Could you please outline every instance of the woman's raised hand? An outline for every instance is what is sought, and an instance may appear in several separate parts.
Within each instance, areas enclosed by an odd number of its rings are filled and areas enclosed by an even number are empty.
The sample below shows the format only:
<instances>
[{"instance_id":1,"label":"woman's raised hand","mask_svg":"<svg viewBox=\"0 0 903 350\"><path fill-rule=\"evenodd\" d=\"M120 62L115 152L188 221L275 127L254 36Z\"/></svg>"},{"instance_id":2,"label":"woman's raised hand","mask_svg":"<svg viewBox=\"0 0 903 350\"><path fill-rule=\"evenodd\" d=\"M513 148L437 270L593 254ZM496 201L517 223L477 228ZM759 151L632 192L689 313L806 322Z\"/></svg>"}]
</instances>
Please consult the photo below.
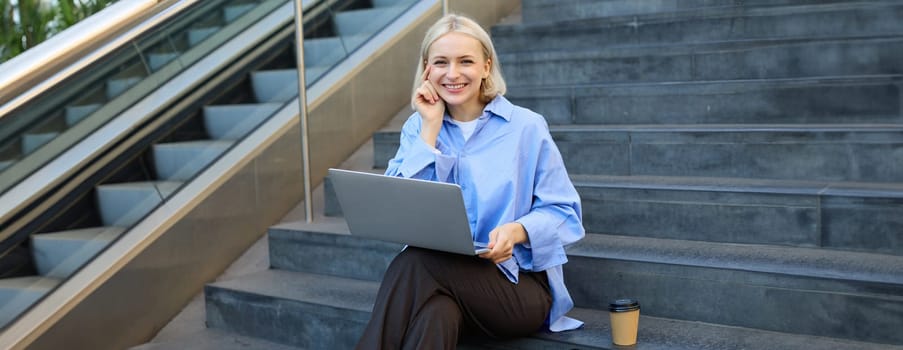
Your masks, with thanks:
<instances>
[{"instance_id":1,"label":"woman's raised hand","mask_svg":"<svg viewBox=\"0 0 903 350\"><path fill-rule=\"evenodd\" d=\"M434 85L430 82L429 77L431 70L431 65L426 65L422 77L422 84L416 89L412 98L414 106L422 118L421 137L428 145L435 147L439 132L441 130L442 122L445 111L445 104L439 95Z\"/></svg>"}]
</instances>

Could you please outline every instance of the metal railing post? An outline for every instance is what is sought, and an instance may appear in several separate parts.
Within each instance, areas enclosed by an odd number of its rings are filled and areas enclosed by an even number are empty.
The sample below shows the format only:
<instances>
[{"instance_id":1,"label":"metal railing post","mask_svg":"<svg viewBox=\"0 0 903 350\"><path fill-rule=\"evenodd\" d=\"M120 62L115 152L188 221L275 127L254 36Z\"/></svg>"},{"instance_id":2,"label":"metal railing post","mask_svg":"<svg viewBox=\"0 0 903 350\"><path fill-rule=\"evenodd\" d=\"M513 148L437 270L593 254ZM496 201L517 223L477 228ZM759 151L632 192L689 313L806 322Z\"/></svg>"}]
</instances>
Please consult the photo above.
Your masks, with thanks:
<instances>
[{"instance_id":1,"label":"metal railing post","mask_svg":"<svg viewBox=\"0 0 903 350\"><path fill-rule=\"evenodd\" d=\"M297 52L296 57L298 73L299 111L301 133L302 159L302 171L304 190L305 220L309 223L313 221L312 198L310 171L310 158L309 141L308 118L306 98L306 84L304 68L303 8L302 4L302 0L294 0L295 16L295 25Z\"/></svg>"}]
</instances>

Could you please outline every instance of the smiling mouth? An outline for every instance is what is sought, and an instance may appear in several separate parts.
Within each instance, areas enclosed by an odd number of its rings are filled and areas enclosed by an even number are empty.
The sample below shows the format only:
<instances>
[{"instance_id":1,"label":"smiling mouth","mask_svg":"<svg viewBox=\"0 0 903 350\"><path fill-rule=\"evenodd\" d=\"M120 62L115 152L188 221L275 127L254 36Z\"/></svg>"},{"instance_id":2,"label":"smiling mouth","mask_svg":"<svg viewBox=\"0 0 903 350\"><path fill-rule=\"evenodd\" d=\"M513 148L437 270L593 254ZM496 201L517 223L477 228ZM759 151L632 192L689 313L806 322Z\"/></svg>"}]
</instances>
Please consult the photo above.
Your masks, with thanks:
<instances>
[{"instance_id":1,"label":"smiling mouth","mask_svg":"<svg viewBox=\"0 0 903 350\"><path fill-rule=\"evenodd\" d=\"M459 84L444 84L445 87L450 90L456 90L461 89L467 85L465 83L461 83Z\"/></svg>"}]
</instances>

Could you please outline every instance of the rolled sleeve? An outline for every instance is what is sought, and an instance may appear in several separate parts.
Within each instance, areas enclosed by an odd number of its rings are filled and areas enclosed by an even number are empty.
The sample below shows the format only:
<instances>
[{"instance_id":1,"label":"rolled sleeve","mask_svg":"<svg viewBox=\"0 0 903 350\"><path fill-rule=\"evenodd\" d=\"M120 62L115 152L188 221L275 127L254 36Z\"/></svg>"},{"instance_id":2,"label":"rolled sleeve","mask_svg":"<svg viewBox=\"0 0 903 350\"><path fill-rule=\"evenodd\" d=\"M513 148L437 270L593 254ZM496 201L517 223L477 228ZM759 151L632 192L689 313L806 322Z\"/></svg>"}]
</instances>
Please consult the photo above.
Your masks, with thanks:
<instances>
[{"instance_id":1,"label":"rolled sleeve","mask_svg":"<svg viewBox=\"0 0 903 350\"><path fill-rule=\"evenodd\" d=\"M524 226L530 243L516 245L513 252L524 270L539 271L567 262L567 257L562 243L559 237L559 231L565 219L559 215L540 208L532 211L516 221Z\"/></svg>"},{"instance_id":2,"label":"rolled sleeve","mask_svg":"<svg viewBox=\"0 0 903 350\"><path fill-rule=\"evenodd\" d=\"M456 163L456 157L448 155L450 152L448 148L440 142L434 147L426 143L420 136L420 116L415 113L406 122L401 131L399 148L395 155L389 162L385 174L391 176L397 176L427 180L438 180L446 182L450 179Z\"/></svg>"},{"instance_id":3,"label":"rolled sleeve","mask_svg":"<svg viewBox=\"0 0 903 350\"><path fill-rule=\"evenodd\" d=\"M535 271L541 271L568 262L564 247L582 238L585 233L581 221L581 207L579 195L568 177L562 158L550 135L546 132L543 136L543 142L537 158L537 165L533 185L533 193L531 209L528 213L515 220L524 226L530 243L514 247L519 262L523 262L522 268Z\"/></svg>"},{"instance_id":4,"label":"rolled sleeve","mask_svg":"<svg viewBox=\"0 0 903 350\"><path fill-rule=\"evenodd\" d=\"M410 178L433 179L433 172L428 170L434 170L434 164L436 159L436 155L432 150L432 148L420 139L419 135L403 135L402 144L407 143L409 147L400 147L395 159L400 159L397 169L397 175ZM407 137L416 137L416 140L403 140ZM406 152L402 152L404 148L407 148Z\"/></svg>"}]
</instances>

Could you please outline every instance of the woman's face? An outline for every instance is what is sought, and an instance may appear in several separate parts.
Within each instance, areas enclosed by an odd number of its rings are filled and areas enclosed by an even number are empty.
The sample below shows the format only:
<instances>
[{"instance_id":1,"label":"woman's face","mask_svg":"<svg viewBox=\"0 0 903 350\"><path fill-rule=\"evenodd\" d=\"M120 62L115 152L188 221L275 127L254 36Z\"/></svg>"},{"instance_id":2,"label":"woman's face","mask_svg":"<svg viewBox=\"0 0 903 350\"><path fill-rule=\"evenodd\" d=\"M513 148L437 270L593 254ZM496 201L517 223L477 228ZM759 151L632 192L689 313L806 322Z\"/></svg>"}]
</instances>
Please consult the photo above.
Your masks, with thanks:
<instances>
[{"instance_id":1,"label":"woman's face","mask_svg":"<svg viewBox=\"0 0 903 350\"><path fill-rule=\"evenodd\" d=\"M426 68L430 70L428 78L436 88L439 95L449 108L454 109L461 107L482 108L480 100L480 89L483 79L489 76L490 62L484 56L481 43L477 39L465 34L454 32L450 32L438 38L429 46Z\"/></svg>"}]
</instances>

